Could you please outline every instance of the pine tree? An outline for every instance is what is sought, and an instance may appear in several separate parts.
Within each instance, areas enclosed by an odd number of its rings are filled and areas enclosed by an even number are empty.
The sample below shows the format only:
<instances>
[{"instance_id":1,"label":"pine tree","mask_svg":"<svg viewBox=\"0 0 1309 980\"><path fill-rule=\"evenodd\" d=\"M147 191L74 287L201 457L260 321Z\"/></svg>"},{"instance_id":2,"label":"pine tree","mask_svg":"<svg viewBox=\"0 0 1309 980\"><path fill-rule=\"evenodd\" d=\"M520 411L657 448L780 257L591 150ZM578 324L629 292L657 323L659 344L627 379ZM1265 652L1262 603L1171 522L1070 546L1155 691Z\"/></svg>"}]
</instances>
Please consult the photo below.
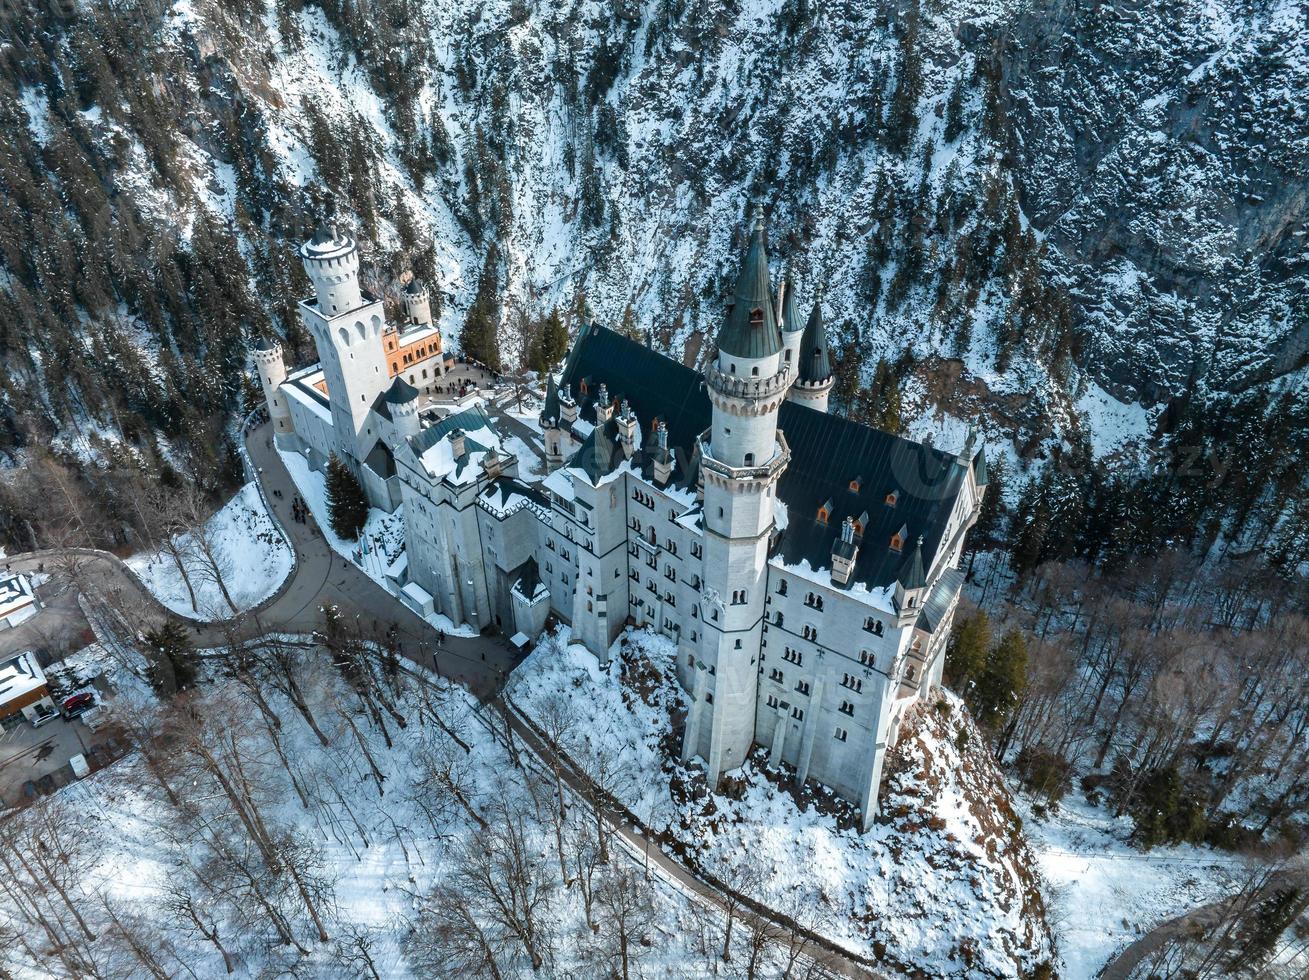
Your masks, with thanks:
<instances>
[{"instance_id":1,"label":"pine tree","mask_svg":"<svg viewBox=\"0 0 1309 980\"><path fill-rule=\"evenodd\" d=\"M568 333L558 307L553 307L542 328L541 345L541 354L544 364L547 368L552 367L562 360L568 349Z\"/></svg>"},{"instance_id":2,"label":"pine tree","mask_svg":"<svg viewBox=\"0 0 1309 980\"><path fill-rule=\"evenodd\" d=\"M951 635L947 650L944 673L948 684L957 691L966 691L969 685L980 673L985 665L992 642L991 628L989 618L984 611L978 610L975 614L967 617L957 623Z\"/></svg>"},{"instance_id":3,"label":"pine tree","mask_svg":"<svg viewBox=\"0 0 1309 980\"><path fill-rule=\"evenodd\" d=\"M1026 688L1028 655L1025 638L1018 630L1009 630L990 651L972 689L969 704L978 723L994 732L1000 730L1008 720Z\"/></svg>"},{"instance_id":4,"label":"pine tree","mask_svg":"<svg viewBox=\"0 0 1309 980\"><path fill-rule=\"evenodd\" d=\"M326 488L331 528L338 537L348 540L356 540L367 522L369 506L363 489L354 473L333 453L329 458L327 471Z\"/></svg>"},{"instance_id":5,"label":"pine tree","mask_svg":"<svg viewBox=\"0 0 1309 980\"><path fill-rule=\"evenodd\" d=\"M197 670L194 653L187 633L178 621L170 619L155 630L145 634L144 638L150 660L148 676L152 687L159 696L165 698L189 688L195 683Z\"/></svg>"}]
</instances>

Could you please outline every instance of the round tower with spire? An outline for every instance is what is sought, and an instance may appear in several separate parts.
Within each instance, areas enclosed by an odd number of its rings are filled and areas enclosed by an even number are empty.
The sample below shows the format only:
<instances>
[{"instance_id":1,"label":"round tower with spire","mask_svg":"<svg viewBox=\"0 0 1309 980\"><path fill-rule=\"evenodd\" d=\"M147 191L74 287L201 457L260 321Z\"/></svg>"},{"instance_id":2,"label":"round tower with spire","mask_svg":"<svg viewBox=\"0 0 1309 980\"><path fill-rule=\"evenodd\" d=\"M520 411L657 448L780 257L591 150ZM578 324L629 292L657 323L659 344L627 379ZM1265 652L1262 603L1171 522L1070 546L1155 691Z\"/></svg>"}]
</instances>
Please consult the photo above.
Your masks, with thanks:
<instances>
[{"instance_id":1,"label":"round tower with spire","mask_svg":"<svg viewBox=\"0 0 1309 980\"><path fill-rule=\"evenodd\" d=\"M762 216L756 213L747 251L718 340L716 358L705 379L712 406L712 425L699 441L704 482L704 582L699 649L692 685L694 696L683 748L683 758L702 757L711 785L725 772L742 765L754 740L759 655L765 602L768 547L773 529L776 486L791 456L777 423L779 410L790 384L790 373L782 362L782 338L770 285Z\"/></svg>"},{"instance_id":2,"label":"round tower with spire","mask_svg":"<svg viewBox=\"0 0 1309 980\"><path fill-rule=\"evenodd\" d=\"M796 374L798 353L804 331L804 322L798 312L794 277L788 276L781 285L781 296L778 305L782 352L782 364L788 369L793 384Z\"/></svg>"},{"instance_id":3,"label":"round tower with spire","mask_svg":"<svg viewBox=\"0 0 1309 980\"><path fill-rule=\"evenodd\" d=\"M826 333L819 305L815 303L803 331L797 356L796 377L788 395L789 400L809 407L821 412L827 412L830 392L834 382L834 375L827 343Z\"/></svg>"}]
</instances>

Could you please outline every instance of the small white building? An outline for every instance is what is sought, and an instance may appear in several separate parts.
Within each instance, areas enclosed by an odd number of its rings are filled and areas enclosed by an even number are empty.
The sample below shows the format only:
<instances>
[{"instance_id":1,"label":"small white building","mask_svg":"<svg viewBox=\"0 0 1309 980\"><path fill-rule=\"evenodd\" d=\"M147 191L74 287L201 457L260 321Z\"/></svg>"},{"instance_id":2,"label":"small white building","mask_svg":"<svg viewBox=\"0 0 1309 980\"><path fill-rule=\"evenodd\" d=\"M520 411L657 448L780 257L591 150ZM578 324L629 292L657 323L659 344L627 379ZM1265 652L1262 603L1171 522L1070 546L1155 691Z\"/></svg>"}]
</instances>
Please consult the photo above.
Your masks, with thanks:
<instances>
[{"instance_id":1,"label":"small white building","mask_svg":"<svg viewBox=\"0 0 1309 980\"><path fill-rule=\"evenodd\" d=\"M19 573L4 573L0 578L0 629L12 628L33 617L39 609L40 605L29 577Z\"/></svg>"},{"instance_id":2,"label":"small white building","mask_svg":"<svg viewBox=\"0 0 1309 980\"><path fill-rule=\"evenodd\" d=\"M7 660L0 661L0 725L7 732L25 719L35 725L47 720L57 714L57 710L50 696L46 678L33 653L29 651L10 656Z\"/></svg>"}]
</instances>

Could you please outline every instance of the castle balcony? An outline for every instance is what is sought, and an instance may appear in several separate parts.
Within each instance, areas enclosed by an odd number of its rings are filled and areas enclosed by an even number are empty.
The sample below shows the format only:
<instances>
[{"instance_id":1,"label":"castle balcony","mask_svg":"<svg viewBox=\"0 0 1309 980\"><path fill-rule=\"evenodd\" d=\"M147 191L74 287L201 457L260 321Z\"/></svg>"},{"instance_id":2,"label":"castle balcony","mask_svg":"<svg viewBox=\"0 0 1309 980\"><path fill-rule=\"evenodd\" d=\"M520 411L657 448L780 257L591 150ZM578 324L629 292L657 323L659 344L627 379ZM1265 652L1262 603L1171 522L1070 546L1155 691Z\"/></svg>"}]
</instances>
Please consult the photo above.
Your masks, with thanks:
<instances>
[{"instance_id":1,"label":"castle balcony","mask_svg":"<svg viewBox=\"0 0 1309 980\"><path fill-rule=\"evenodd\" d=\"M708 441L709 431L705 431L699 438L701 454L701 466L703 470L723 480L766 483L774 480L779 477L789 463L791 456L790 448L783 431L779 429L777 433L777 451L764 465L748 467L733 467L714 458Z\"/></svg>"},{"instance_id":2,"label":"castle balcony","mask_svg":"<svg viewBox=\"0 0 1309 980\"><path fill-rule=\"evenodd\" d=\"M768 378L742 377L722 372L715 363L710 369L706 377L707 383L713 391L725 396L752 399L765 399L785 394L790 387L791 381L789 367L783 364L778 373Z\"/></svg>"}]
</instances>

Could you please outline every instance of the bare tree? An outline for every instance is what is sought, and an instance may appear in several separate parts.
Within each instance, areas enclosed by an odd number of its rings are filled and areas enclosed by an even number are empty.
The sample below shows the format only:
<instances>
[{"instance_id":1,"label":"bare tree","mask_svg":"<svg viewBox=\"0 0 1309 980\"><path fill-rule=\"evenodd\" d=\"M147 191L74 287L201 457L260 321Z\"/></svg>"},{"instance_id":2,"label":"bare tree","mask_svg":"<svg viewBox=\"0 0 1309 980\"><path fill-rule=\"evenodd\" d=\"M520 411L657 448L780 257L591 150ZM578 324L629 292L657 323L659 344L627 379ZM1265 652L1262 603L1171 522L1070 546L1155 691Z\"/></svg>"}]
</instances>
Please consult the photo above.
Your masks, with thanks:
<instances>
[{"instance_id":1,"label":"bare tree","mask_svg":"<svg viewBox=\"0 0 1309 980\"><path fill-rule=\"evenodd\" d=\"M658 910L650 884L639 871L627 862L604 873L596 891L596 910L594 936L585 946L586 959L603 968L605 974L624 980L630 980L638 971L639 964L653 948L651 936L658 921Z\"/></svg>"}]
</instances>

